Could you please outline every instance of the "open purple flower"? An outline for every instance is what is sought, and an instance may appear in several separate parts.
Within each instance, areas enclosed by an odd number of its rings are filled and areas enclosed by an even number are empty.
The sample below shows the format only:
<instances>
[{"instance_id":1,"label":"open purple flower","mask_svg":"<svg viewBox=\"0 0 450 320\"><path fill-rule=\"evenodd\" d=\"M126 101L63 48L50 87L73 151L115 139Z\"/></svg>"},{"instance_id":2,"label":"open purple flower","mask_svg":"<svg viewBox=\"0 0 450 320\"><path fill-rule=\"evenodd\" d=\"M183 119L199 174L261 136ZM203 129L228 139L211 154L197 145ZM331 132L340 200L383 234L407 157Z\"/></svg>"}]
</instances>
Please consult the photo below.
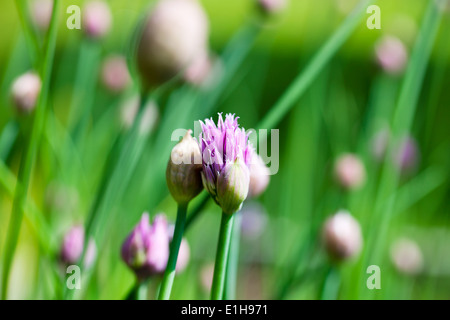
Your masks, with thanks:
<instances>
[{"instance_id":1,"label":"open purple flower","mask_svg":"<svg viewBox=\"0 0 450 320\"><path fill-rule=\"evenodd\" d=\"M250 176L249 173L249 168L254 150L248 140L248 135L243 128L239 128L238 122L238 118L231 114L227 114L224 121L220 113L217 126L212 119L206 119L205 122L201 122L202 132L199 140L202 153L202 180L205 188L225 213L231 214L239 210L248 193Z\"/></svg>"}]
</instances>

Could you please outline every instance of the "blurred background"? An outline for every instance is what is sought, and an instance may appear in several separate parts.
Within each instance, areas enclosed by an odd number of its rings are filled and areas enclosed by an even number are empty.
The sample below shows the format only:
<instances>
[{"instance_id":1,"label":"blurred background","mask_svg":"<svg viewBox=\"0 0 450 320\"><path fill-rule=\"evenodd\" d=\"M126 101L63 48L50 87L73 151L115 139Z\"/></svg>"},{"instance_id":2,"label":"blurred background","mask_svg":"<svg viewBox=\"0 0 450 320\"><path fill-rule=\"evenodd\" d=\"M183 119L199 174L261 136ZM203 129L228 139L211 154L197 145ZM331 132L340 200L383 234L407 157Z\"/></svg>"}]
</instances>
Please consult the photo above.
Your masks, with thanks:
<instances>
[{"instance_id":1,"label":"blurred background","mask_svg":"<svg viewBox=\"0 0 450 320\"><path fill-rule=\"evenodd\" d=\"M446 299L450 297L450 222L450 91L450 12L432 7L432 1L380 0L381 29L368 30L365 22L371 16L363 10L347 41L326 59L314 59L319 52L330 52L334 46L322 46L339 31L359 0L292 0L278 12L264 12L254 0L201 0L210 24L208 67L183 80L175 79L151 94L145 126L147 130L129 149L126 138L138 108L140 79L133 59L137 28L155 1L145 0L107 0L111 14L110 30L100 37L87 37L85 30L69 30L66 26L69 5L85 6L89 1L63 0L59 6L56 45L46 113L24 209L24 216L9 278L8 299L66 299L64 264L59 256L64 236L72 226L86 224L92 212L97 212L91 233L97 247L95 259L74 299L123 299L134 283L134 274L120 258L121 244L146 210L152 217L162 212L174 223L177 209L165 183L165 170L174 142L169 138L174 128L194 129L194 121L217 116L217 112L236 113L243 128L258 128L263 123L279 131L279 168L264 193L245 202L241 214L242 226L237 239L240 245L236 297L240 299ZM0 13L0 251L3 265L20 162L29 139L33 113L18 111L11 93L14 80L36 66L32 44L20 21L28 21L38 46L45 42L45 27L40 27L34 0L24 1L27 16L19 17L17 1L2 1ZM187 211L197 213L185 234L190 250L188 266L175 279L172 299L208 299L220 220L220 208L203 194L194 200ZM360 232L349 227L336 231L335 239L327 239L325 221L339 211L347 210L360 225L361 238L344 232ZM278 122L266 116L280 108L280 100L292 86L295 98ZM381 289L369 290L366 280L373 274L366 269L372 265L379 266ZM149 298L154 299L161 278L157 275L150 280ZM312 77L302 91L293 82L307 72ZM333 248L340 253L333 257Z\"/></svg>"}]
</instances>

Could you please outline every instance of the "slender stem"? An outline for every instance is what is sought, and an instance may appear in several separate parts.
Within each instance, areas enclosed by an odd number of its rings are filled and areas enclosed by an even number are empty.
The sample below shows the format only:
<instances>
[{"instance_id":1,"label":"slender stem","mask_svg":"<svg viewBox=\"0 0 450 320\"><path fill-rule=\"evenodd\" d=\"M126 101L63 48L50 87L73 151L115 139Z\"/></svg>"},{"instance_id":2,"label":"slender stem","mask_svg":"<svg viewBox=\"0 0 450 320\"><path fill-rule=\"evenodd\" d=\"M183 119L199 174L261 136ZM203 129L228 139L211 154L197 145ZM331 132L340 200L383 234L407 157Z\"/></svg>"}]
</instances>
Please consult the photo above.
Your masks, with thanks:
<instances>
[{"instance_id":1,"label":"slender stem","mask_svg":"<svg viewBox=\"0 0 450 320\"><path fill-rule=\"evenodd\" d=\"M141 281L137 280L135 284L127 295L125 299L126 300L147 300L149 280Z\"/></svg>"},{"instance_id":2,"label":"slender stem","mask_svg":"<svg viewBox=\"0 0 450 320\"><path fill-rule=\"evenodd\" d=\"M228 258L227 269L225 282L224 294L223 296L224 300L236 300L236 288L238 272L239 260L240 244L240 240L242 216L242 212L238 212L233 215L235 215L233 227L232 232L232 236Z\"/></svg>"},{"instance_id":3,"label":"slender stem","mask_svg":"<svg viewBox=\"0 0 450 320\"><path fill-rule=\"evenodd\" d=\"M164 274L159 293L158 300L169 300L176 272L176 267L179 250L183 235L186 221L187 204L179 204L178 207L177 216L173 238L171 242L170 249L170 253L166 269Z\"/></svg>"},{"instance_id":4,"label":"slender stem","mask_svg":"<svg viewBox=\"0 0 450 320\"><path fill-rule=\"evenodd\" d=\"M213 279L211 293L211 300L222 300L224 291L227 263L230 246L230 243L234 219L234 215L223 213L222 212L222 216L218 244L215 263Z\"/></svg>"},{"instance_id":5,"label":"slender stem","mask_svg":"<svg viewBox=\"0 0 450 320\"><path fill-rule=\"evenodd\" d=\"M27 197L28 190L33 164L35 160L40 139L43 130L47 108L48 97L52 67L57 35L57 15L59 4L59 0L55 0L49 30L45 47L44 57L41 74L43 85L37 104L35 117L33 121L31 135L28 146L22 159L20 165L18 177L18 182L15 193L12 208L11 219L7 236L5 248L4 263L2 273L2 280L1 299L6 299L8 286L8 279L15 251L17 244L23 217L23 207Z\"/></svg>"}]
</instances>

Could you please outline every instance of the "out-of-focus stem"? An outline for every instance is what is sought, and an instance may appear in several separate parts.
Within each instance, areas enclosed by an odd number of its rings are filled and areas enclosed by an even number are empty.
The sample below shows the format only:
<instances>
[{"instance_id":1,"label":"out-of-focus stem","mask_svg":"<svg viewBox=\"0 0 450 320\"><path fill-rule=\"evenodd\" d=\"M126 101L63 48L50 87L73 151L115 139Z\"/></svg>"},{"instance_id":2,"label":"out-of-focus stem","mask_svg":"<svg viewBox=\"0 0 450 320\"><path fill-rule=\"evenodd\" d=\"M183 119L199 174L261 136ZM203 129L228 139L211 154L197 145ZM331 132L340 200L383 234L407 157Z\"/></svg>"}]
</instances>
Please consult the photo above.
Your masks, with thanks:
<instances>
[{"instance_id":1,"label":"out-of-focus stem","mask_svg":"<svg viewBox=\"0 0 450 320\"><path fill-rule=\"evenodd\" d=\"M1 299L6 299L7 295L9 275L15 251L17 244L23 217L23 207L27 197L29 184L33 165L36 157L38 146L43 129L47 110L49 88L56 42L57 32L57 16L59 5L59 0L55 0L49 29L45 45L44 58L40 72L43 85L37 104L35 117L33 121L31 134L28 145L20 164L17 187L15 191L10 222L5 247L4 263L2 273L2 280Z\"/></svg>"},{"instance_id":2,"label":"out-of-focus stem","mask_svg":"<svg viewBox=\"0 0 450 320\"><path fill-rule=\"evenodd\" d=\"M227 265L228 256L230 247L230 243L234 219L234 215L223 213L222 212L222 216L218 244L215 263L213 279L211 293L211 300L222 300L225 286L225 282Z\"/></svg>"},{"instance_id":3,"label":"out-of-focus stem","mask_svg":"<svg viewBox=\"0 0 450 320\"><path fill-rule=\"evenodd\" d=\"M170 253L166 269L163 278L161 285L158 298L160 300L169 300L170 298L171 291L175 276L176 271L176 267L179 250L183 235L185 227L187 207L187 204L179 204L178 209L175 227L173 238L170 245Z\"/></svg>"}]
</instances>

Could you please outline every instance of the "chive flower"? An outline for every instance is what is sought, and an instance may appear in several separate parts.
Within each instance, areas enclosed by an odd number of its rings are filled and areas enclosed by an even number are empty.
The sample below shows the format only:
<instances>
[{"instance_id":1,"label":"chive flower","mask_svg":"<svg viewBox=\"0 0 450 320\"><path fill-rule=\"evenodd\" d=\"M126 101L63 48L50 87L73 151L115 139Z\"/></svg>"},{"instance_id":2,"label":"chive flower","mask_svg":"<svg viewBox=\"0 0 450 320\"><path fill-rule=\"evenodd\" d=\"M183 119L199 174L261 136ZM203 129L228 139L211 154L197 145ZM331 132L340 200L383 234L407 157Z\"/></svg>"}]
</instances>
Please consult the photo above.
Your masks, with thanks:
<instances>
[{"instance_id":1,"label":"chive flower","mask_svg":"<svg viewBox=\"0 0 450 320\"><path fill-rule=\"evenodd\" d=\"M363 241L360 224L348 211L341 210L327 219L323 227L323 232L322 234L324 243L326 250L332 260L341 261L353 258L359 254L362 247Z\"/></svg>"},{"instance_id":2,"label":"chive flower","mask_svg":"<svg viewBox=\"0 0 450 320\"><path fill-rule=\"evenodd\" d=\"M67 265L73 265L78 263L82 255L83 251L85 238L85 234L84 227L79 225L73 227L65 234L62 245L60 255L61 261ZM95 260L97 251L95 243L93 239L90 239L88 245L84 262L84 267L90 267Z\"/></svg>"},{"instance_id":3,"label":"chive flower","mask_svg":"<svg viewBox=\"0 0 450 320\"><path fill-rule=\"evenodd\" d=\"M165 270L169 254L169 236L168 224L165 216L161 214L156 216L152 224L149 223L149 214L144 212L140 221L126 239L122 246L121 255L123 260L135 273L139 280L144 280L153 275L162 274Z\"/></svg>"},{"instance_id":4,"label":"chive flower","mask_svg":"<svg viewBox=\"0 0 450 320\"><path fill-rule=\"evenodd\" d=\"M210 194L215 201L222 209L224 213L231 214L240 210L242 204L247 197L249 189L250 177L250 166L254 151L248 140L248 135L243 128L239 128L238 118L231 114L227 114L224 121L220 113L217 126L212 119L206 119L205 122L201 122L202 132L199 139L199 142L202 154L202 179L204 187Z\"/></svg>"},{"instance_id":5,"label":"chive flower","mask_svg":"<svg viewBox=\"0 0 450 320\"><path fill-rule=\"evenodd\" d=\"M99 39L105 37L111 29L112 21L112 16L110 8L107 2L99 0L94 0L87 2L83 9L82 20L84 31L88 37L95 39Z\"/></svg>"},{"instance_id":6,"label":"chive flower","mask_svg":"<svg viewBox=\"0 0 450 320\"><path fill-rule=\"evenodd\" d=\"M15 79L12 85L11 93L13 104L18 113L23 114L29 114L35 109L42 85L40 77L36 73L32 72L28 72Z\"/></svg>"}]
</instances>

